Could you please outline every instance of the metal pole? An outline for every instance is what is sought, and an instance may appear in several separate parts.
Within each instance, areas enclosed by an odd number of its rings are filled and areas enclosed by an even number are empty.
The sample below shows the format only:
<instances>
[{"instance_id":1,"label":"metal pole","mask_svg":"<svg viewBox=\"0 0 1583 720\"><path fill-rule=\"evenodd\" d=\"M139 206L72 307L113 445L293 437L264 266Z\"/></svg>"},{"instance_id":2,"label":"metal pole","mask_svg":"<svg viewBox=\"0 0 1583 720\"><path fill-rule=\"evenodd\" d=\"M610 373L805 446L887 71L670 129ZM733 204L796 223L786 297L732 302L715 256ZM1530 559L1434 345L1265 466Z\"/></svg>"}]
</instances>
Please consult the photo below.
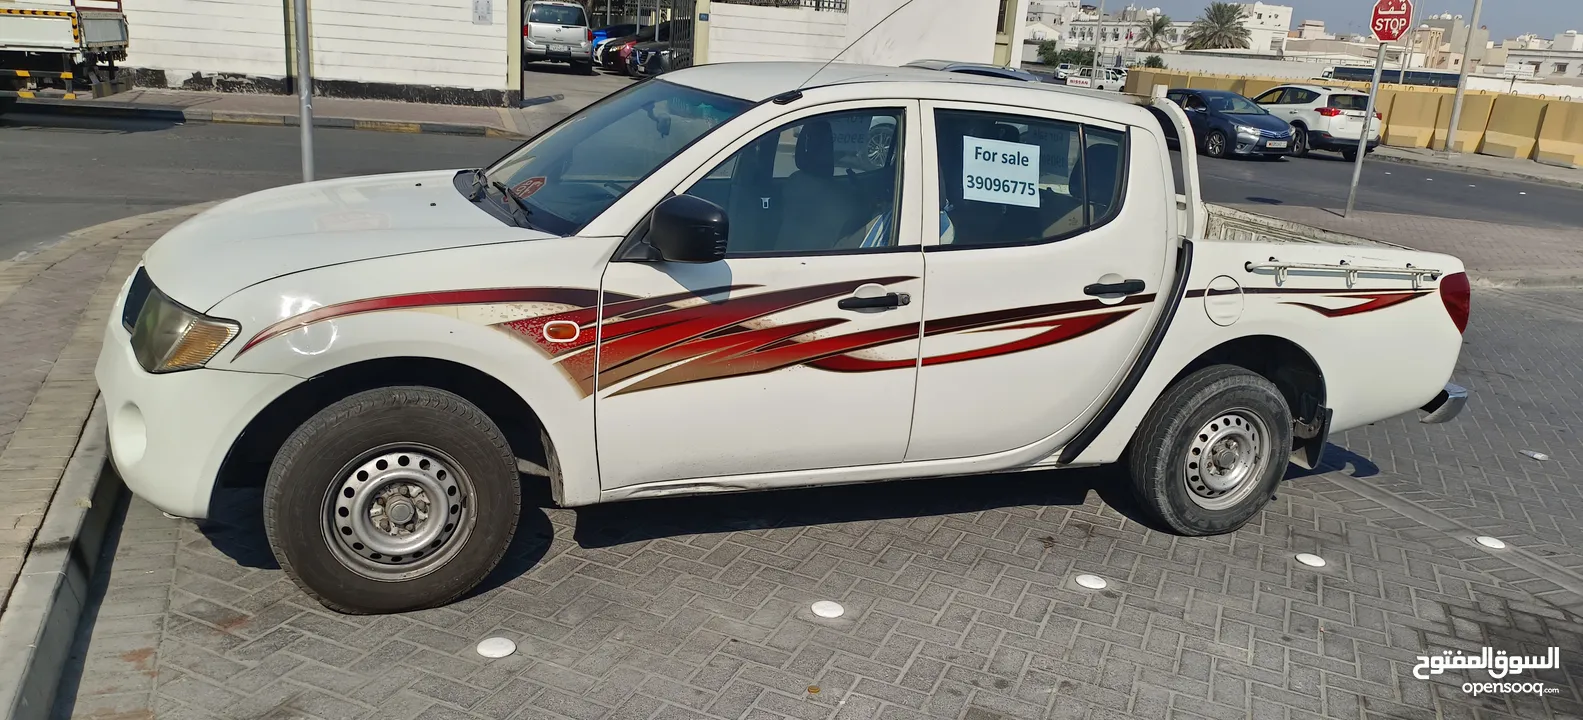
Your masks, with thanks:
<instances>
[{"instance_id":1,"label":"metal pole","mask_svg":"<svg viewBox=\"0 0 1583 720\"><path fill-rule=\"evenodd\" d=\"M1413 11L1410 20L1410 24L1406 36L1406 41L1401 61L1401 70L1397 84L1405 84L1405 73L1409 66L1412 50L1416 37L1418 13L1422 0L1413 5Z\"/></svg>"},{"instance_id":2,"label":"metal pole","mask_svg":"<svg viewBox=\"0 0 1583 720\"><path fill-rule=\"evenodd\" d=\"M312 82L311 63L308 42L309 38L307 0L293 0L294 11L297 76L299 103L299 117L302 173L304 182L310 182L314 179L312 92Z\"/></svg>"},{"instance_id":3,"label":"metal pole","mask_svg":"<svg viewBox=\"0 0 1583 720\"><path fill-rule=\"evenodd\" d=\"M1092 74L1091 82L1098 83L1099 77L1099 58L1101 50L1100 44L1103 40L1104 24L1104 0L1101 0L1098 9L1098 14L1096 22L1096 31L1093 57L1092 60L1093 65L1091 70Z\"/></svg>"},{"instance_id":4,"label":"metal pole","mask_svg":"<svg viewBox=\"0 0 1583 720\"><path fill-rule=\"evenodd\" d=\"M1471 52L1473 47L1475 32L1478 26L1483 0L1475 0L1471 22L1467 30L1467 37L1459 77L1459 81L1455 95L1452 112L1444 146L1443 153L1450 154L1454 145L1454 137L1458 128L1471 60Z\"/></svg>"},{"instance_id":5,"label":"metal pole","mask_svg":"<svg viewBox=\"0 0 1583 720\"><path fill-rule=\"evenodd\" d=\"M1364 160L1367 153L1367 145L1370 132L1375 123L1375 104L1384 69L1387 43L1379 43L1378 54L1370 93L1368 98L1365 119L1354 161L1354 170L1347 205L1344 216L1350 218L1354 209L1357 192Z\"/></svg>"}]
</instances>

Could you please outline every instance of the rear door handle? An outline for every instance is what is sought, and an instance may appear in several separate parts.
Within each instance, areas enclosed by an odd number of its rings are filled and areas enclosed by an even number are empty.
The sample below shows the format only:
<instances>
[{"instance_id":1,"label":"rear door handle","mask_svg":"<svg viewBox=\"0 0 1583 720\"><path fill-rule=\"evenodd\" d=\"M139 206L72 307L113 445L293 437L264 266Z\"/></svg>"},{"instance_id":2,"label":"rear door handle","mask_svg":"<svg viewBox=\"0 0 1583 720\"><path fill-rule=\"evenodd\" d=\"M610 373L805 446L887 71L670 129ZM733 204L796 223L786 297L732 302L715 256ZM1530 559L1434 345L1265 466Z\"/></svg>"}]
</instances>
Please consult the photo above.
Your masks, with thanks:
<instances>
[{"instance_id":1,"label":"rear door handle","mask_svg":"<svg viewBox=\"0 0 1583 720\"><path fill-rule=\"evenodd\" d=\"M1098 283L1087 285L1083 291L1090 296L1109 296L1120 295L1129 296L1143 292L1146 288L1145 281L1138 279L1130 279L1117 283Z\"/></svg>"},{"instance_id":2,"label":"rear door handle","mask_svg":"<svg viewBox=\"0 0 1583 720\"><path fill-rule=\"evenodd\" d=\"M891 308L909 305L911 300L909 293L896 293L892 292L876 297L846 297L837 302L840 309L849 310Z\"/></svg>"}]
</instances>

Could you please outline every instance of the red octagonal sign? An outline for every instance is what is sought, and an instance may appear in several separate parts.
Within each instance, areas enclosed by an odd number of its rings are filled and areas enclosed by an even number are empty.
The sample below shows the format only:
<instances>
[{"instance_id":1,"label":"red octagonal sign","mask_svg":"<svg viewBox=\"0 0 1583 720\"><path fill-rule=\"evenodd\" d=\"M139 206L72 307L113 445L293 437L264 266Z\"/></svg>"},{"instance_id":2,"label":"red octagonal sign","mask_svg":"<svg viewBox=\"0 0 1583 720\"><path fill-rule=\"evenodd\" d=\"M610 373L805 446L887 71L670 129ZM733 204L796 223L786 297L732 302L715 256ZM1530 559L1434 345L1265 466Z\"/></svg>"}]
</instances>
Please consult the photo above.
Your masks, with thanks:
<instances>
[{"instance_id":1,"label":"red octagonal sign","mask_svg":"<svg viewBox=\"0 0 1583 720\"><path fill-rule=\"evenodd\" d=\"M1376 39L1383 43L1395 42L1403 37L1408 32L1413 16L1413 7L1412 0L1379 0L1374 4L1370 27Z\"/></svg>"}]
</instances>

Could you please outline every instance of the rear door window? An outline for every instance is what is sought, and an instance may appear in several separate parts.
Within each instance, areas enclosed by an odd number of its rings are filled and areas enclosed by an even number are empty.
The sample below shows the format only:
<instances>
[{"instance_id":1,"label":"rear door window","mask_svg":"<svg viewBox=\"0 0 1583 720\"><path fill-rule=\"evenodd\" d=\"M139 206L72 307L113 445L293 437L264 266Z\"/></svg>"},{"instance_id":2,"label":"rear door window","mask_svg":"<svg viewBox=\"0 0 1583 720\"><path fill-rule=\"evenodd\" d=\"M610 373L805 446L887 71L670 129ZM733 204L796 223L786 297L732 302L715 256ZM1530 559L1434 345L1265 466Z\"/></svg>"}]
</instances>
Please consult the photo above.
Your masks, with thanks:
<instances>
[{"instance_id":1,"label":"rear door window","mask_svg":"<svg viewBox=\"0 0 1583 720\"><path fill-rule=\"evenodd\" d=\"M587 25L582 7L567 5L534 4L531 8L529 16L530 22L560 25L580 26Z\"/></svg>"}]
</instances>

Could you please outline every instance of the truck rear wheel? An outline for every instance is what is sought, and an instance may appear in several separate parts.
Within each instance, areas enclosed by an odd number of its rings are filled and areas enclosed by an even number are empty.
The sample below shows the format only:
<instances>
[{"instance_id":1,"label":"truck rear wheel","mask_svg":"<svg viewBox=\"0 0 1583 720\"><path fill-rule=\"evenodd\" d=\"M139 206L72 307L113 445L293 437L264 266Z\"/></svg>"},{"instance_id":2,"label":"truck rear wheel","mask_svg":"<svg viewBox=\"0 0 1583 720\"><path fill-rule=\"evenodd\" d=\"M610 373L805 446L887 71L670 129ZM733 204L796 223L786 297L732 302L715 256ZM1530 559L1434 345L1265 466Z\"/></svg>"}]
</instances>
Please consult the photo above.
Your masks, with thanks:
<instances>
[{"instance_id":1,"label":"truck rear wheel","mask_svg":"<svg viewBox=\"0 0 1583 720\"><path fill-rule=\"evenodd\" d=\"M284 570L303 590L330 609L355 614L403 612L446 604L472 589L496 566L512 539L520 514L521 494L514 453L497 425L477 407L456 395L429 387L385 387L354 394L320 411L291 434L277 454L266 482L263 504L265 528L272 551Z\"/></svg>"},{"instance_id":2,"label":"truck rear wheel","mask_svg":"<svg viewBox=\"0 0 1583 720\"><path fill-rule=\"evenodd\" d=\"M1158 400L1141 425L1129 453L1128 464L1136 496L1145 509L1175 533L1191 536L1215 535L1235 531L1254 517L1268 501L1285 473L1292 440L1290 411L1280 391L1266 378L1234 365L1218 365L1201 369L1177 382Z\"/></svg>"}]
</instances>

